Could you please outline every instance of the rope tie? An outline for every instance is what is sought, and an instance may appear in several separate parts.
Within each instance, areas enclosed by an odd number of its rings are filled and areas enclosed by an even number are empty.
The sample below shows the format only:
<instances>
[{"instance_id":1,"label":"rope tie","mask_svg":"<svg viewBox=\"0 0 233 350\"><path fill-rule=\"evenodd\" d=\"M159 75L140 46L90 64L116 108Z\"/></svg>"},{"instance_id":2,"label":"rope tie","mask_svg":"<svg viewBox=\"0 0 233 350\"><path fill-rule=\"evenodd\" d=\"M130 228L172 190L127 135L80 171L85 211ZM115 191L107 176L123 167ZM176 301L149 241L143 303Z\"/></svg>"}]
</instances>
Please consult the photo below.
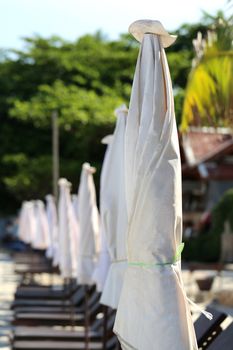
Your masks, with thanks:
<instances>
[{"instance_id":1,"label":"rope tie","mask_svg":"<svg viewBox=\"0 0 233 350\"><path fill-rule=\"evenodd\" d=\"M129 261L128 264L130 266L135 266L148 268L171 265L175 264L179 261L181 260L181 255L184 248L184 242L180 243L177 249L176 253L171 261L167 262L155 262L151 263L137 262L133 262Z\"/></svg>"},{"instance_id":2,"label":"rope tie","mask_svg":"<svg viewBox=\"0 0 233 350\"><path fill-rule=\"evenodd\" d=\"M164 266L170 266L174 265L181 260L181 255L184 248L184 242L180 243L174 256L172 260L173 261L157 263L132 262L130 260L128 263L129 266L133 266L149 268ZM187 297L182 287L183 286L180 286L184 295L184 296L188 302L192 305L208 319L211 320L213 319L213 315L209 312L208 312L197 305L197 304Z\"/></svg>"}]
</instances>

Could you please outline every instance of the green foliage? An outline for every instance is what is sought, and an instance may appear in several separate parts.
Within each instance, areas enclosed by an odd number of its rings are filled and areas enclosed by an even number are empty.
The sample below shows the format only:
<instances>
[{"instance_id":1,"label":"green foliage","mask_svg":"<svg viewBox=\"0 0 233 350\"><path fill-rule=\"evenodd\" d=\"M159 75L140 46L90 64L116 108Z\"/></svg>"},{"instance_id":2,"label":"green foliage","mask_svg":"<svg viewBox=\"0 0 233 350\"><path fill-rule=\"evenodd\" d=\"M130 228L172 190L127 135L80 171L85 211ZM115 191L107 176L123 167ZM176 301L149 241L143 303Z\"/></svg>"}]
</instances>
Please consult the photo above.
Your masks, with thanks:
<instances>
[{"instance_id":1,"label":"green foliage","mask_svg":"<svg viewBox=\"0 0 233 350\"><path fill-rule=\"evenodd\" d=\"M198 125L221 126L232 127L233 119L233 82L232 78L233 68L233 52L232 41L233 31L232 18L226 20L220 11L215 18L205 14L206 22L211 23L210 28L213 32L208 34L208 40L204 43L202 49L198 48L198 52L201 57L197 56L195 65L191 71L189 77L185 96L182 119L182 130L187 129L188 125L193 124Z\"/></svg>"},{"instance_id":2,"label":"green foliage","mask_svg":"<svg viewBox=\"0 0 233 350\"><path fill-rule=\"evenodd\" d=\"M209 262L214 262L219 261L220 257L221 241L221 235L224 231L224 223L229 221L232 233L233 231L233 189L229 189L231 190L226 191L221 199L213 209L211 213L211 226L209 232L200 232L199 237L190 240L187 244L187 248L184 253L184 258L188 260L197 260Z\"/></svg>"},{"instance_id":3,"label":"green foliage","mask_svg":"<svg viewBox=\"0 0 233 350\"><path fill-rule=\"evenodd\" d=\"M233 82L232 78L233 66L233 52L219 55L207 55L191 74L188 83L184 105L182 121L182 129L186 129L191 122L198 124L214 126L222 126L231 127L233 120Z\"/></svg>"},{"instance_id":4,"label":"green foliage","mask_svg":"<svg viewBox=\"0 0 233 350\"><path fill-rule=\"evenodd\" d=\"M63 82L57 80L51 85L38 85L38 92L28 101L22 101L18 99L14 99L12 102L13 107L9 109L10 116L25 122L32 122L36 127L47 126L51 125L51 115L54 110L58 111L60 125L66 129L78 123L87 124L87 123L102 124L112 122L114 122L113 110L124 101L111 90L107 88L104 95L98 95L94 90L86 90L73 85L65 86Z\"/></svg>"},{"instance_id":5,"label":"green foliage","mask_svg":"<svg viewBox=\"0 0 233 350\"><path fill-rule=\"evenodd\" d=\"M27 199L40 197L51 191L51 183L50 179L51 169L51 161L50 157L46 156L42 156L35 158L28 158L25 154L19 153L20 154L9 155L5 155L2 160L2 165L8 169L8 174L3 177L3 182L9 191L16 196L19 201L23 198Z\"/></svg>"},{"instance_id":6,"label":"green foliage","mask_svg":"<svg viewBox=\"0 0 233 350\"><path fill-rule=\"evenodd\" d=\"M233 189L229 189L231 190L226 191L223 196L222 198L212 211L212 223L211 234L216 235L221 235L221 234L224 230L224 224L227 220L229 223L232 231L233 233Z\"/></svg>"},{"instance_id":7,"label":"green foliage","mask_svg":"<svg viewBox=\"0 0 233 350\"><path fill-rule=\"evenodd\" d=\"M113 112L116 107L123 103L129 103L132 82L139 45L129 34L123 34L118 41L108 41L100 31L93 35L85 35L72 43L55 36L47 39L37 36L30 38L24 38L24 49L7 52L0 51L0 117L1 121L0 136L1 141L0 154L0 191L1 201L0 212L14 212L21 201L27 198L42 198L47 192L51 192L51 115L54 110L58 111L60 132L60 173L73 183L78 184L81 166L83 162L88 161L96 166L98 171L96 178L97 183L105 148L100 142L103 136L112 132L115 120ZM198 30L206 32L207 28L205 24L186 25L177 30L179 37L175 45L166 50L175 92L175 103L177 120L180 124L184 94L184 90L193 55L192 42Z\"/></svg>"}]
</instances>

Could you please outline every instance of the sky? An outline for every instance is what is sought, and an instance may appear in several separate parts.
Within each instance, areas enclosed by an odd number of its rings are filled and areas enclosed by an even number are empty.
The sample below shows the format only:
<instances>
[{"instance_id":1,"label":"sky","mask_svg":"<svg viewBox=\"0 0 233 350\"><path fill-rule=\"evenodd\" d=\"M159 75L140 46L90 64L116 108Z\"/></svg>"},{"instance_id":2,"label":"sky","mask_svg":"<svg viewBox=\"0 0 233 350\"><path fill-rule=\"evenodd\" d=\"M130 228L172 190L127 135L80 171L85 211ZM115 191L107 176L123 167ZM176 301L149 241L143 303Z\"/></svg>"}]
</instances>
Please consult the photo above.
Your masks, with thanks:
<instances>
[{"instance_id":1,"label":"sky","mask_svg":"<svg viewBox=\"0 0 233 350\"><path fill-rule=\"evenodd\" d=\"M123 0L17 0L0 0L0 48L23 48L22 37L38 34L44 37L48 37L52 35L58 35L67 40L75 40L76 38L88 33L94 33L100 29L110 39L117 39L120 33L124 33L128 31L128 27L134 20L141 19L156 19L161 21L167 30L171 32L180 26L184 22L192 23L198 21L201 17L202 9L214 15L221 8L224 12L228 10L227 0Z\"/></svg>"}]
</instances>

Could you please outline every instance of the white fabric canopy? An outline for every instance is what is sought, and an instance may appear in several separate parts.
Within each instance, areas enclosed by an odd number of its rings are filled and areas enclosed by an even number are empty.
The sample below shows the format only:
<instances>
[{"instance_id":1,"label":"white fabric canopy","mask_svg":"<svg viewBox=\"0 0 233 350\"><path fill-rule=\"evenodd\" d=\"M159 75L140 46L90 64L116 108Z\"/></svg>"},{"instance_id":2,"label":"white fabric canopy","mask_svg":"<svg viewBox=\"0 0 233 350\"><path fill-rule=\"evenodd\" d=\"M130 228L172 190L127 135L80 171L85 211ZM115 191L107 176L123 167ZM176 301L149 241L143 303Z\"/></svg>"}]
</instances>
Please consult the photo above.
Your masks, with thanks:
<instances>
[{"instance_id":1,"label":"white fabric canopy","mask_svg":"<svg viewBox=\"0 0 233 350\"><path fill-rule=\"evenodd\" d=\"M195 350L197 346L188 303L184 292L181 275L180 263L173 263L182 238L181 168L179 146L174 110L172 88L165 52L161 45L159 36L145 33L139 54L133 84L125 136L126 186L127 209L129 223L127 233L127 248L128 266L126 271L115 323L114 330L117 334L123 349L152 350Z\"/></svg>"},{"instance_id":2,"label":"white fabric canopy","mask_svg":"<svg viewBox=\"0 0 233 350\"><path fill-rule=\"evenodd\" d=\"M126 256L126 247L125 242L126 238L127 220L125 189L124 153L125 129L126 123L127 109L124 105L117 109L116 112L117 120L112 142L108 147L103 168L101 183L101 195L100 199L101 207L101 224L106 237L111 259L111 264L101 298L101 303L102 303L113 308L117 308L121 291L124 274L127 265Z\"/></svg>"},{"instance_id":3,"label":"white fabric canopy","mask_svg":"<svg viewBox=\"0 0 233 350\"><path fill-rule=\"evenodd\" d=\"M72 194L72 204L76 219L78 220L78 195L76 194Z\"/></svg>"},{"instance_id":4,"label":"white fabric canopy","mask_svg":"<svg viewBox=\"0 0 233 350\"><path fill-rule=\"evenodd\" d=\"M59 265L62 277L65 278L71 278L76 276L77 266L78 232L79 230L78 223L75 217L72 205L71 197L70 192L70 183L65 179L59 179L59 189L58 220L59 244L58 250L59 258Z\"/></svg>"},{"instance_id":5,"label":"white fabric canopy","mask_svg":"<svg viewBox=\"0 0 233 350\"><path fill-rule=\"evenodd\" d=\"M36 224L35 233L34 239L32 241L32 247L36 249L40 249L43 250L48 248L51 242L50 240L49 227L44 204L41 200L35 200L34 203L35 220Z\"/></svg>"},{"instance_id":6,"label":"white fabric canopy","mask_svg":"<svg viewBox=\"0 0 233 350\"><path fill-rule=\"evenodd\" d=\"M21 240L25 243L30 243L30 237L28 233L27 222L27 213L29 202L25 201L22 204L19 215L18 224L18 236L20 240Z\"/></svg>"},{"instance_id":7,"label":"white fabric canopy","mask_svg":"<svg viewBox=\"0 0 233 350\"><path fill-rule=\"evenodd\" d=\"M26 222L26 231L29 238L27 242L28 243L32 244L35 239L36 233L36 222L35 209L35 205L33 201L31 201L27 203L27 207Z\"/></svg>"},{"instance_id":8,"label":"white fabric canopy","mask_svg":"<svg viewBox=\"0 0 233 350\"><path fill-rule=\"evenodd\" d=\"M103 290L107 275L110 264L110 256L108 250L107 242L106 239L106 235L104 231L104 226L101 213L102 213L101 209L102 205L103 194L106 164L108 163L108 152L113 136L111 135L106 135L101 141L102 144L108 145L107 150L106 150L101 171L100 180L100 229L99 233L100 245L100 250L97 262L94 270L93 277L92 276L94 283L95 281L96 287L98 292L102 292Z\"/></svg>"},{"instance_id":9,"label":"white fabric canopy","mask_svg":"<svg viewBox=\"0 0 233 350\"><path fill-rule=\"evenodd\" d=\"M77 262L77 278L79 284L86 284L90 285L93 284L93 278L92 278L95 266L96 258L99 251L99 215L96 203L96 194L93 176L95 169L91 167L87 162L83 164L78 194L79 203L78 206L79 222L80 230L79 230Z\"/></svg>"},{"instance_id":10,"label":"white fabric canopy","mask_svg":"<svg viewBox=\"0 0 233 350\"><path fill-rule=\"evenodd\" d=\"M108 271L110 264L110 258L107 245L106 238L101 227L102 226L100 223L100 238L99 236L100 242L100 249L97 261L94 270L92 278L93 281L96 285L96 289L98 292L102 292L104 287Z\"/></svg>"},{"instance_id":11,"label":"white fabric canopy","mask_svg":"<svg viewBox=\"0 0 233 350\"><path fill-rule=\"evenodd\" d=\"M49 258L52 258L54 262L57 260L56 253L57 255L58 243L58 224L57 211L54 199L55 198L51 195L47 195L46 198L46 212L48 223L49 228L50 244L46 252L46 256Z\"/></svg>"},{"instance_id":12,"label":"white fabric canopy","mask_svg":"<svg viewBox=\"0 0 233 350\"><path fill-rule=\"evenodd\" d=\"M35 236L35 232L36 226L34 208L33 202L27 201L23 201L19 216L18 233L19 238L26 244L30 244L33 240Z\"/></svg>"}]
</instances>

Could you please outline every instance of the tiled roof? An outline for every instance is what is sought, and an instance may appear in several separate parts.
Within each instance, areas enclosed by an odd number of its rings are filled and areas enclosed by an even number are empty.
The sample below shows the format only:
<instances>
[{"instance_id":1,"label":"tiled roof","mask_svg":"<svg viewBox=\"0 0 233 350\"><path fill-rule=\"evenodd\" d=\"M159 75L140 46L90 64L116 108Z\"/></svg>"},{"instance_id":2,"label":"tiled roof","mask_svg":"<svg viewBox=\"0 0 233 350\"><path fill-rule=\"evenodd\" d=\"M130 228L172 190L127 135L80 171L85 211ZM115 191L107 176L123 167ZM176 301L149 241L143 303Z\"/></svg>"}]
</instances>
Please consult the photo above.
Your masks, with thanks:
<instances>
[{"instance_id":1,"label":"tiled roof","mask_svg":"<svg viewBox=\"0 0 233 350\"><path fill-rule=\"evenodd\" d=\"M187 132L181 135L181 147L184 158L183 160L186 166L193 167L197 166L202 163L206 162L214 158L223 154L233 154L233 134L231 130L223 128L216 129L210 128L190 128Z\"/></svg>"}]
</instances>

